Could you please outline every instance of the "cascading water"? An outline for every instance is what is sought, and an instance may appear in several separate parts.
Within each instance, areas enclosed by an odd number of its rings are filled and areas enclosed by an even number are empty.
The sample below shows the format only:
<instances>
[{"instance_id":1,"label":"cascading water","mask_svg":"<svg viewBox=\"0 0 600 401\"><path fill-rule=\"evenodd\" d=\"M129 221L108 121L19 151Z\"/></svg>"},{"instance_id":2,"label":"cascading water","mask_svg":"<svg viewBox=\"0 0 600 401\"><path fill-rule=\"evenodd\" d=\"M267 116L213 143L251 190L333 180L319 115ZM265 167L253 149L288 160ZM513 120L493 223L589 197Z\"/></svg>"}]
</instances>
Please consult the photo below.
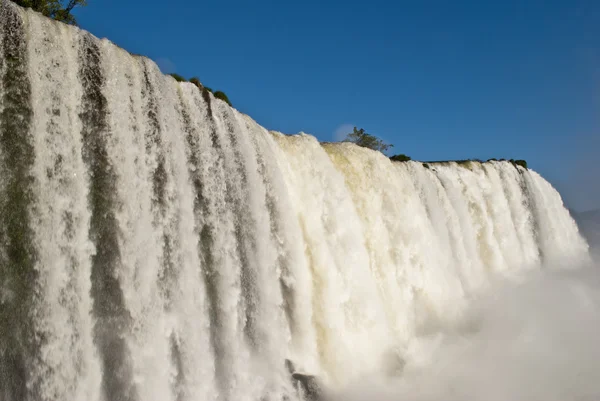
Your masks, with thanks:
<instances>
[{"instance_id":1,"label":"cascading water","mask_svg":"<svg viewBox=\"0 0 600 401\"><path fill-rule=\"evenodd\" d=\"M546 263L588 259L587 246L556 191L536 173L506 162L421 164L417 162L395 163L381 154L349 144L321 144L309 135L288 136L268 131L205 91L162 75L151 60L133 56L105 40L99 40L84 31L55 22L0 0L0 401L35 400L162 401L209 400L278 400L299 398L284 361L290 358L298 369L320 376L331 388L341 388L367 372L386 374L407 355L412 340L460 317L467 304L497 276L513 277Z\"/></svg>"}]
</instances>

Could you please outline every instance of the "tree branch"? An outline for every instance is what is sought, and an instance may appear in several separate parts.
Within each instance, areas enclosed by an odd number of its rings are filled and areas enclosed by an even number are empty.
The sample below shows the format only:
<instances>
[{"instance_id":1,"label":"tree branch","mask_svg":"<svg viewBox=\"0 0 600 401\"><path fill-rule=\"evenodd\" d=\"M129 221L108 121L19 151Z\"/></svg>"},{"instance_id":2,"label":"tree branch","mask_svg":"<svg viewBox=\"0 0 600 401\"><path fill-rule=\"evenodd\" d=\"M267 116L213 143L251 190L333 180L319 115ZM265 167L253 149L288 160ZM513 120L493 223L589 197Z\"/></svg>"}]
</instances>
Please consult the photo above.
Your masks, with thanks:
<instances>
[{"instance_id":1,"label":"tree branch","mask_svg":"<svg viewBox=\"0 0 600 401\"><path fill-rule=\"evenodd\" d=\"M65 10L66 13L70 13L74 7L78 5L80 2L80 0L69 0L69 2Z\"/></svg>"}]
</instances>

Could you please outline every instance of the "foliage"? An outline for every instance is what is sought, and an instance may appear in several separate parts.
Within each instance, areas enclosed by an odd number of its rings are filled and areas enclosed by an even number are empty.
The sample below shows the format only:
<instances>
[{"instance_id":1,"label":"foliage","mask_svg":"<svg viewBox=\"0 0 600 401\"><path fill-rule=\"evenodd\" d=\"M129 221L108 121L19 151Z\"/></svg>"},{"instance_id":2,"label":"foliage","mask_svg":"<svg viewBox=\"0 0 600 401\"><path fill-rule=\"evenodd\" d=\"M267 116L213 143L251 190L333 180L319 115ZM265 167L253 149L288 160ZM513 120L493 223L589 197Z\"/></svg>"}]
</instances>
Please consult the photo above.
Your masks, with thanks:
<instances>
[{"instance_id":1,"label":"foliage","mask_svg":"<svg viewBox=\"0 0 600 401\"><path fill-rule=\"evenodd\" d=\"M199 79L200 78L194 77L189 80L190 84L191 83L198 87L200 89L204 88Z\"/></svg>"},{"instance_id":2,"label":"foliage","mask_svg":"<svg viewBox=\"0 0 600 401\"><path fill-rule=\"evenodd\" d=\"M461 160L456 160L455 162L458 166L471 170L473 167L473 163L477 162L481 162L479 160L475 159L463 159Z\"/></svg>"},{"instance_id":3,"label":"foliage","mask_svg":"<svg viewBox=\"0 0 600 401\"><path fill-rule=\"evenodd\" d=\"M189 78L189 82L197 86L200 90L205 89L213 94L215 98L222 100L230 106L233 106L225 93L221 91L214 91L210 88L203 85L197 77ZM170 75L177 81L180 82L184 82L187 80L182 76L176 73L167 74Z\"/></svg>"},{"instance_id":4,"label":"foliage","mask_svg":"<svg viewBox=\"0 0 600 401\"><path fill-rule=\"evenodd\" d=\"M520 160L522 159L517 160L511 159L510 161L513 165L518 166L520 166L526 169L528 169L527 162L524 160Z\"/></svg>"},{"instance_id":5,"label":"foliage","mask_svg":"<svg viewBox=\"0 0 600 401\"><path fill-rule=\"evenodd\" d=\"M352 133L349 133L344 141L347 142L353 142L359 146L364 147L382 152L386 151L394 145L391 144L387 144L380 139L375 136L369 134L365 132L364 128L358 129L355 126Z\"/></svg>"},{"instance_id":6,"label":"foliage","mask_svg":"<svg viewBox=\"0 0 600 401\"><path fill-rule=\"evenodd\" d=\"M220 99L227 103L230 107L231 106L231 102L229 100L227 96L224 92L220 91L215 91L214 94L215 98Z\"/></svg>"},{"instance_id":7,"label":"foliage","mask_svg":"<svg viewBox=\"0 0 600 401\"><path fill-rule=\"evenodd\" d=\"M167 75L169 75L173 77L176 81L180 82L184 82L187 80L180 75L175 73L171 73Z\"/></svg>"},{"instance_id":8,"label":"foliage","mask_svg":"<svg viewBox=\"0 0 600 401\"><path fill-rule=\"evenodd\" d=\"M432 161L426 162L432 164L449 163L454 162L461 166L466 168L470 168L472 162L481 163L486 163L479 159L464 159L462 160L458 160L436 161ZM485 162L490 162L494 161L501 162L508 162L515 166L520 166L526 169L528 169L527 161L523 160L519 160L511 159L510 160L502 159L490 158Z\"/></svg>"},{"instance_id":9,"label":"foliage","mask_svg":"<svg viewBox=\"0 0 600 401\"><path fill-rule=\"evenodd\" d=\"M87 5L87 0L68 0L65 5L63 5L64 1L60 0L12 0L17 4L26 8L31 8L35 11L39 12L46 16L71 25L77 25L75 17L71 13L74 8L78 6L83 6Z\"/></svg>"},{"instance_id":10,"label":"foliage","mask_svg":"<svg viewBox=\"0 0 600 401\"><path fill-rule=\"evenodd\" d=\"M404 162L412 160L410 159L412 158L404 154L398 154L390 157L391 160L394 161Z\"/></svg>"}]
</instances>

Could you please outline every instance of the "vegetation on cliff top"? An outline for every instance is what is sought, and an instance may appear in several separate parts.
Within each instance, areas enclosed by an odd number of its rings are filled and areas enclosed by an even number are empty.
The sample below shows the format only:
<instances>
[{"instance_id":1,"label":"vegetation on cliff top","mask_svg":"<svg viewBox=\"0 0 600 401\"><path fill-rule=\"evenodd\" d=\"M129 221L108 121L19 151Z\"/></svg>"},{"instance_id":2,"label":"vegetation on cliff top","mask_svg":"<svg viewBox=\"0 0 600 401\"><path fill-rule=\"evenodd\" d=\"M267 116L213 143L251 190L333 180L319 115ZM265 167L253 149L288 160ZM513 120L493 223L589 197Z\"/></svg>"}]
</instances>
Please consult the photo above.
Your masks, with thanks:
<instances>
[{"instance_id":1,"label":"vegetation on cliff top","mask_svg":"<svg viewBox=\"0 0 600 401\"><path fill-rule=\"evenodd\" d=\"M368 133L362 128L353 127L353 132L347 134L343 142L351 142L359 146L367 148L384 153L395 145L385 143L384 141L377 137ZM463 167L469 168L473 162L484 163L484 161L477 159L465 159L463 160L433 161L423 163L425 168L430 168L430 164L454 162ZM411 157L404 154L397 154L389 157L391 160L397 162L406 162L412 160ZM515 166L520 166L526 169L528 168L526 160L520 160L510 159L509 162ZM490 159L487 161L497 161L497 159ZM504 158L499 161L506 161Z\"/></svg>"},{"instance_id":2,"label":"vegetation on cliff top","mask_svg":"<svg viewBox=\"0 0 600 401\"><path fill-rule=\"evenodd\" d=\"M469 167L473 163L484 163L493 161L506 162L510 162L514 167L520 166L528 170L528 166L526 160L518 159L519 160L511 159L510 160L504 159L500 159L492 158L485 161L478 159L472 159L452 160L434 161L430 161L424 162L424 166L428 168L432 165L437 164L452 163L452 162L456 163L461 166L465 167Z\"/></svg>"},{"instance_id":3,"label":"vegetation on cliff top","mask_svg":"<svg viewBox=\"0 0 600 401\"><path fill-rule=\"evenodd\" d=\"M62 0L12 0L13 2L22 7L31 9L42 14L47 17L72 25L77 25L76 19L72 14L73 9L78 6L83 6L87 5L87 0L70 0L66 1ZM222 100L231 106L232 105L227 95L222 91L213 92L209 87L203 87L214 94L215 98ZM182 76L176 73L172 73L167 75L171 75L177 82L183 82L188 81ZM202 90L203 86L198 78L195 77L188 80Z\"/></svg>"},{"instance_id":4,"label":"vegetation on cliff top","mask_svg":"<svg viewBox=\"0 0 600 401\"><path fill-rule=\"evenodd\" d=\"M390 160L394 161L403 162L410 161L411 159L412 158L404 154L398 154L390 157Z\"/></svg>"},{"instance_id":5,"label":"vegetation on cliff top","mask_svg":"<svg viewBox=\"0 0 600 401\"><path fill-rule=\"evenodd\" d=\"M353 132L348 134L344 140L344 142L351 142L356 144L359 146L364 147L384 153L394 145L388 144L379 138L373 135L368 134L363 128L359 129L357 127L353 127Z\"/></svg>"},{"instance_id":6,"label":"vegetation on cliff top","mask_svg":"<svg viewBox=\"0 0 600 401\"><path fill-rule=\"evenodd\" d=\"M187 80L184 77L176 73L171 73L167 75L169 75L174 78L177 82L184 82Z\"/></svg>"},{"instance_id":7,"label":"vegetation on cliff top","mask_svg":"<svg viewBox=\"0 0 600 401\"><path fill-rule=\"evenodd\" d=\"M214 94L215 98L220 99L227 103L227 104L231 106L231 102L229 100L227 96L224 92L220 91L215 91Z\"/></svg>"},{"instance_id":8,"label":"vegetation on cliff top","mask_svg":"<svg viewBox=\"0 0 600 401\"><path fill-rule=\"evenodd\" d=\"M511 159L510 161L513 165L520 166L526 169L528 169L528 166L526 161L524 160L517 160Z\"/></svg>"},{"instance_id":9,"label":"vegetation on cliff top","mask_svg":"<svg viewBox=\"0 0 600 401\"><path fill-rule=\"evenodd\" d=\"M176 81L181 82L189 82L193 84L202 90L203 88L207 90L213 94L215 98L222 100L230 106L232 105L227 95L222 91L213 91L212 89L201 84L199 78L195 77L191 78L187 80L182 76L175 73L171 73L167 75L171 75Z\"/></svg>"},{"instance_id":10,"label":"vegetation on cliff top","mask_svg":"<svg viewBox=\"0 0 600 401\"><path fill-rule=\"evenodd\" d=\"M50 18L72 25L77 25L76 19L72 14L73 9L78 6L85 6L88 2L85 0L70 0L66 1L56 0L12 0L18 5L25 8L30 8Z\"/></svg>"}]
</instances>

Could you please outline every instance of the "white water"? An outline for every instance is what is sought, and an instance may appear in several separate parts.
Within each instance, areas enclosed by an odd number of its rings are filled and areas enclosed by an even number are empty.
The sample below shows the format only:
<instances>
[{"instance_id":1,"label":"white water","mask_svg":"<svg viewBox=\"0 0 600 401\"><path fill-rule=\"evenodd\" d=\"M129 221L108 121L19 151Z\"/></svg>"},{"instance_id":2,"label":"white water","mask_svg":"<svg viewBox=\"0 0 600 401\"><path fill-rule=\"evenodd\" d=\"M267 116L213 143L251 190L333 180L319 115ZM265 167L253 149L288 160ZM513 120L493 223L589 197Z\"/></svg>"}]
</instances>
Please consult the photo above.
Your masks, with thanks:
<instances>
[{"instance_id":1,"label":"white water","mask_svg":"<svg viewBox=\"0 0 600 401\"><path fill-rule=\"evenodd\" d=\"M4 320L0 337L3 377L0 401L14 401L20 393L28 400L278 400L298 397L283 361L291 359L298 369L320 376L331 390L340 390L364 377L390 377L404 361L409 371L427 363L430 339L470 318L475 299L497 287L497 280L519 281L542 266L579 266L589 261L587 246L557 192L539 174L505 162L455 164L394 163L381 154L349 144L320 144L309 135L288 136L267 131L254 121L192 85L161 75L156 65L75 28L57 24L5 1L0 1L0 117L1 190L8 206L0 211L3 221L12 221L11 208L26 203L25 223L33 232L26 238L2 231L0 285ZM5 161L16 143L30 143L34 150L33 164L23 167L33 180L19 183L33 194L24 202L5 181L22 170ZM13 297L19 277L13 266L15 240L29 243L35 258L21 270L34 272L33 292ZM12 91L31 92L19 98L32 109L27 130L10 129ZM11 56L27 67L23 79L11 79ZM14 43L22 43L22 53L8 53ZM28 333L32 341L24 340L17 332Z\"/></svg>"}]
</instances>

